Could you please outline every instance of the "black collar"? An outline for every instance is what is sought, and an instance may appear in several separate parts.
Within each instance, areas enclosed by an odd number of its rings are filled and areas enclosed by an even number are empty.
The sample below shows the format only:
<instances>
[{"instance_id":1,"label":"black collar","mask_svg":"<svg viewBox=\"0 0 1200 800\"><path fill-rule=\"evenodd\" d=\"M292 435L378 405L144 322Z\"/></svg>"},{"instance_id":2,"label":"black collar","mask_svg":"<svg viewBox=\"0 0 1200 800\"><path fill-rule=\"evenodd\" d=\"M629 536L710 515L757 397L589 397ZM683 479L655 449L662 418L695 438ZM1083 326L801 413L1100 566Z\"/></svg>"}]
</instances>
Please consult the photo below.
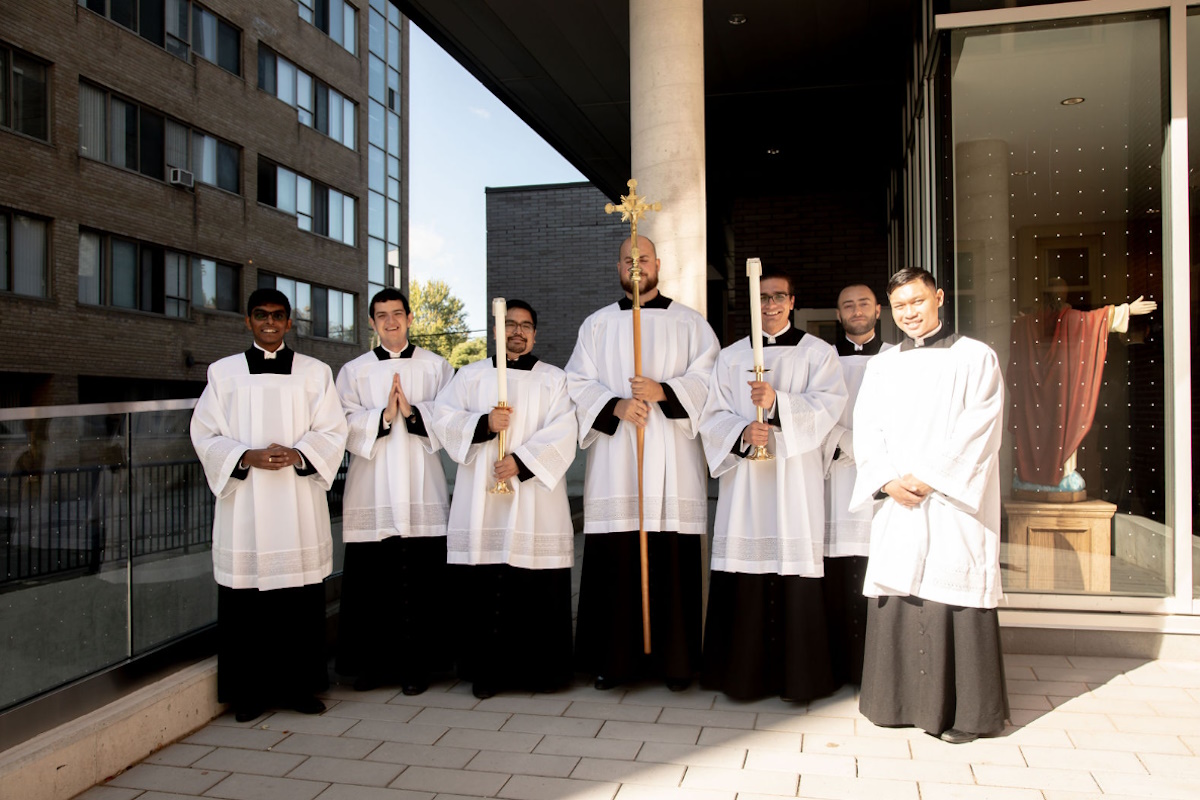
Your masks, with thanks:
<instances>
[{"instance_id":1,"label":"black collar","mask_svg":"<svg viewBox=\"0 0 1200 800\"><path fill-rule=\"evenodd\" d=\"M669 307L672 301L671 299L665 296L660 292L652 299L648 301L641 301L641 308L665 309ZM619 301L619 306L621 310L632 310L632 300L627 297L622 297Z\"/></svg>"},{"instance_id":2,"label":"black collar","mask_svg":"<svg viewBox=\"0 0 1200 800\"><path fill-rule=\"evenodd\" d=\"M883 342L881 337L877 334L873 339L862 345L861 349L855 349L855 344L848 339L844 335L838 339L836 345L837 351L839 356L852 356L857 355L870 356L877 355L880 351Z\"/></svg>"},{"instance_id":3,"label":"black collar","mask_svg":"<svg viewBox=\"0 0 1200 800\"><path fill-rule=\"evenodd\" d=\"M522 355L515 359L506 359L507 368L528 371L540 360L531 352ZM496 360L494 355L491 359L494 368L496 365Z\"/></svg>"},{"instance_id":4,"label":"black collar","mask_svg":"<svg viewBox=\"0 0 1200 800\"><path fill-rule=\"evenodd\" d=\"M763 333L764 346L794 346L798 344L806 334L793 325L792 327L777 336L774 337L774 341L770 341L768 334Z\"/></svg>"},{"instance_id":5,"label":"black collar","mask_svg":"<svg viewBox=\"0 0 1200 800\"><path fill-rule=\"evenodd\" d=\"M910 337L906 337L900 346L902 352L917 349L922 349L930 347L945 348L951 347L959 338L957 334L953 332L947 324L943 321L941 329L931 336L926 337L921 348L917 348L914 340Z\"/></svg>"},{"instance_id":6,"label":"black collar","mask_svg":"<svg viewBox=\"0 0 1200 800\"><path fill-rule=\"evenodd\" d=\"M391 359L391 353L381 345L373 349L378 360L385 361ZM415 348L415 343L409 342L405 348L400 353L399 358L412 358Z\"/></svg>"},{"instance_id":7,"label":"black collar","mask_svg":"<svg viewBox=\"0 0 1200 800\"><path fill-rule=\"evenodd\" d=\"M263 351L252 345L245 353L250 374L291 374L294 356L294 352L289 348L282 346L277 350L275 359L266 359Z\"/></svg>"}]
</instances>

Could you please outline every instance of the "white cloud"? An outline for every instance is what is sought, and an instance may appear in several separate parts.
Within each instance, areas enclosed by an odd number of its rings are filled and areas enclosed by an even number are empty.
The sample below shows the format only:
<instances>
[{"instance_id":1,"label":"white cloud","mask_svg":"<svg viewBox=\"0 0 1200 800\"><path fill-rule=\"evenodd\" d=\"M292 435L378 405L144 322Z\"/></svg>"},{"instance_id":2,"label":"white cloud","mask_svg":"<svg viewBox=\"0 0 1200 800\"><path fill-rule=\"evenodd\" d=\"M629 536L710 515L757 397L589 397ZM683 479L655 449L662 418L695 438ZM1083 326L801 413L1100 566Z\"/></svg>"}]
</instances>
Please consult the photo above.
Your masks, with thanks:
<instances>
[{"instance_id":1,"label":"white cloud","mask_svg":"<svg viewBox=\"0 0 1200 800\"><path fill-rule=\"evenodd\" d=\"M491 118L491 113L487 109L476 107L471 107L468 109L470 113L474 114L479 117L486 120Z\"/></svg>"}]
</instances>

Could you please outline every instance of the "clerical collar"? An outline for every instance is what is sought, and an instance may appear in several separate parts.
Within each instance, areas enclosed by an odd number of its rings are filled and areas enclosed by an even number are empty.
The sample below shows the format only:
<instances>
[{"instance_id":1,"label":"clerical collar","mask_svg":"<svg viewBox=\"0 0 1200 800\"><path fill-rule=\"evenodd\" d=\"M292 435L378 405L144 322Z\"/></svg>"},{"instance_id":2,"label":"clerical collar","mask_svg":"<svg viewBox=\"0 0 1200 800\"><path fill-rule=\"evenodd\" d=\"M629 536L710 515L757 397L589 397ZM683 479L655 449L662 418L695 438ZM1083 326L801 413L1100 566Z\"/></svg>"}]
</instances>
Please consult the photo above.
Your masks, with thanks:
<instances>
[{"instance_id":1,"label":"clerical collar","mask_svg":"<svg viewBox=\"0 0 1200 800\"><path fill-rule=\"evenodd\" d=\"M250 374L291 374L294 355L294 352L282 344L275 352L267 352L255 343L245 353Z\"/></svg>"},{"instance_id":2,"label":"clerical collar","mask_svg":"<svg viewBox=\"0 0 1200 800\"><path fill-rule=\"evenodd\" d=\"M391 351L381 345L373 349L373 351L378 359L382 361L397 358L412 358L416 346L410 341L403 350L398 352Z\"/></svg>"},{"instance_id":3,"label":"clerical collar","mask_svg":"<svg viewBox=\"0 0 1200 800\"><path fill-rule=\"evenodd\" d=\"M275 360L280 351L286 349L286 343L281 342L279 347L274 351L268 351L256 342L252 342L252 346L263 354L263 358L267 360Z\"/></svg>"},{"instance_id":4,"label":"clerical collar","mask_svg":"<svg viewBox=\"0 0 1200 800\"><path fill-rule=\"evenodd\" d=\"M860 345L854 342L845 336L837 341L836 346L839 356L850 356L859 355L868 356L877 355L880 351L883 343L881 337L874 335L870 340Z\"/></svg>"},{"instance_id":5,"label":"clerical collar","mask_svg":"<svg viewBox=\"0 0 1200 800\"><path fill-rule=\"evenodd\" d=\"M540 360L531 352L522 355L515 359L506 359L507 368L528 371ZM496 367L496 359L494 355L491 359L493 367Z\"/></svg>"},{"instance_id":6,"label":"clerical collar","mask_svg":"<svg viewBox=\"0 0 1200 800\"><path fill-rule=\"evenodd\" d=\"M763 336L765 346L794 346L799 343L805 335L805 332L794 327L789 324L788 327L776 334L772 335L764 333Z\"/></svg>"},{"instance_id":7,"label":"clerical collar","mask_svg":"<svg viewBox=\"0 0 1200 800\"><path fill-rule=\"evenodd\" d=\"M673 300L663 295L660 291L652 300L642 300L640 304L642 308L665 309L669 307ZM619 306L621 310L632 310L632 300L627 297L622 297L619 301Z\"/></svg>"},{"instance_id":8,"label":"clerical collar","mask_svg":"<svg viewBox=\"0 0 1200 800\"><path fill-rule=\"evenodd\" d=\"M930 333L916 339L907 337L901 344L901 350L906 351L919 348L932 347L944 348L952 346L958 338L949 327L942 323Z\"/></svg>"}]
</instances>

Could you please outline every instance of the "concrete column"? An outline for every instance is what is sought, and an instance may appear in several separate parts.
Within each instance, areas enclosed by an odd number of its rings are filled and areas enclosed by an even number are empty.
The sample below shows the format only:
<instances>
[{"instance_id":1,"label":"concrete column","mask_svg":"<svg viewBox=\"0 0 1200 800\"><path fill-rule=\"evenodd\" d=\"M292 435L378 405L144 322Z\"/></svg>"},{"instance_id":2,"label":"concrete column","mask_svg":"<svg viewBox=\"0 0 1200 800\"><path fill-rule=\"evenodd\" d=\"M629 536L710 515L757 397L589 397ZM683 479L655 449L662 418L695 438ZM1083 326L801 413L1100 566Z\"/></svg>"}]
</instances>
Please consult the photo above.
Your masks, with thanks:
<instances>
[{"instance_id":1,"label":"concrete column","mask_svg":"<svg viewBox=\"0 0 1200 800\"><path fill-rule=\"evenodd\" d=\"M649 213L639 225L639 233L654 239L662 265L659 284L663 293L705 315L707 274L706 229L703 37L703 0L630 0L630 40L632 176L638 180L638 193L663 204L663 211Z\"/></svg>"}]
</instances>

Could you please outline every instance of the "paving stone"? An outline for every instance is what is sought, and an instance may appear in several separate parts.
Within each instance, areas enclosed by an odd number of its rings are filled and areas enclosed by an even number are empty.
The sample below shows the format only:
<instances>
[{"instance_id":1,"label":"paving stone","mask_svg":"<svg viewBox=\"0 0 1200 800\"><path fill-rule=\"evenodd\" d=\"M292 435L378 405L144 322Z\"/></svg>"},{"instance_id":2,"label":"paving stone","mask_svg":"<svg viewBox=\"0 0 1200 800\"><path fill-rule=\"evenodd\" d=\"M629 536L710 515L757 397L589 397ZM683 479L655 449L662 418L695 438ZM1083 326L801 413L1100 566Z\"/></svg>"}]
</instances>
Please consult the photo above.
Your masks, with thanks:
<instances>
[{"instance_id":1,"label":"paving stone","mask_svg":"<svg viewBox=\"0 0 1200 800\"><path fill-rule=\"evenodd\" d=\"M1104 698L1090 693L1085 696L1065 698L1053 696L1046 698L1055 709L1063 713L1069 713L1151 715L1158 713L1152 704L1146 701L1116 698ZM1020 694L1013 697L1025 697Z\"/></svg>"},{"instance_id":2,"label":"paving stone","mask_svg":"<svg viewBox=\"0 0 1200 800\"><path fill-rule=\"evenodd\" d=\"M803 738L802 750L806 753L836 755L863 756L871 756L887 758L910 758L911 753L908 739L898 739L870 736L832 736L817 734L806 734Z\"/></svg>"},{"instance_id":3,"label":"paving stone","mask_svg":"<svg viewBox=\"0 0 1200 800\"><path fill-rule=\"evenodd\" d=\"M849 735L855 732L855 720L851 719L809 715L785 715L766 713L761 713L757 716L756 729L763 730L840 735Z\"/></svg>"},{"instance_id":4,"label":"paving stone","mask_svg":"<svg viewBox=\"0 0 1200 800\"><path fill-rule=\"evenodd\" d=\"M818 775L803 775L800 779L798 796L802 798L819 798L823 800L920 800L917 783L913 781L890 780L863 778L854 779L836 776ZM746 795L739 793L738 800L744 800Z\"/></svg>"},{"instance_id":5,"label":"paving stone","mask_svg":"<svg viewBox=\"0 0 1200 800\"><path fill-rule=\"evenodd\" d=\"M1091 694L1097 698L1139 700L1149 702L1157 702L1173 703L1182 705L1195 703L1199 700L1191 695L1190 690L1173 687L1122 685L1108 684L1091 689Z\"/></svg>"},{"instance_id":6,"label":"paving stone","mask_svg":"<svg viewBox=\"0 0 1200 800\"><path fill-rule=\"evenodd\" d=\"M847 777L856 777L856 757L848 755L837 755L806 753L795 753L765 750L750 750L745 763L745 769L779 771L802 775L815 774L833 775Z\"/></svg>"},{"instance_id":7,"label":"paving stone","mask_svg":"<svg viewBox=\"0 0 1200 800\"><path fill-rule=\"evenodd\" d=\"M1113 726L1119 731L1135 733L1150 733L1184 735L1200 735L1200 718L1178 717L1167 717L1157 716L1153 717L1122 715L1112 715L1110 719ZM1086 726L1077 726L1083 728Z\"/></svg>"},{"instance_id":8,"label":"paving stone","mask_svg":"<svg viewBox=\"0 0 1200 800\"><path fill-rule=\"evenodd\" d=\"M631 760L635 758L643 745L641 741L610 739L602 739L562 736L544 737L533 751L539 754L576 756L584 757L607 758Z\"/></svg>"},{"instance_id":9,"label":"paving stone","mask_svg":"<svg viewBox=\"0 0 1200 800\"><path fill-rule=\"evenodd\" d=\"M647 786L632 784L623 784L617 793L616 800L735 800L735 797L744 797L733 791L727 790L690 789L655 786Z\"/></svg>"},{"instance_id":10,"label":"paving stone","mask_svg":"<svg viewBox=\"0 0 1200 800\"><path fill-rule=\"evenodd\" d=\"M1089 690L1088 684L1084 682L1056 682L1036 680L1029 681L1015 680L1007 680L1006 683L1009 694L1021 694L1050 695L1070 697L1085 695Z\"/></svg>"},{"instance_id":11,"label":"paving stone","mask_svg":"<svg viewBox=\"0 0 1200 800\"><path fill-rule=\"evenodd\" d=\"M507 752L530 753L543 738L541 734L505 731L486 731L454 728L438 741L437 747L446 746L478 750L490 750Z\"/></svg>"},{"instance_id":12,"label":"paving stone","mask_svg":"<svg viewBox=\"0 0 1200 800\"><path fill-rule=\"evenodd\" d=\"M367 755L367 760L388 762L392 764L411 765L445 768L462 768L477 754L478 750L444 746L437 746L392 742L386 742Z\"/></svg>"},{"instance_id":13,"label":"paving stone","mask_svg":"<svg viewBox=\"0 0 1200 800\"><path fill-rule=\"evenodd\" d=\"M434 800L435 793L340 784L336 784L331 786L318 796L315 800ZM436 797L445 797L440 794Z\"/></svg>"},{"instance_id":14,"label":"paving stone","mask_svg":"<svg viewBox=\"0 0 1200 800\"><path fill-rule=\"evenodd\" d=\"M1045 728L1015 728L1008 725L1001 735L978 740L971 745L980 747L998 744L1034 745L1052 747L1073 747L1074 745L1067 731ZM1113 731L1103 731L1109 733Z\"/></svg>"},{"instance_id":15,"label":"paving stone","mask_svg":"<svg viewBox=\"0 0 1200 800\"><path fill-rule=\"evenodd\" d=\"M648 742L643 745L637 755L637 761L678 764L693 766L710 766L739 769L745 765L746 750L733 747L716 747L655 742Z\"/></svg>"},{"instance_id":16,"label":"paving stone","mask_svg":"<svg viewBox=\"0 0 1200 800\"><path fill-rule=\"evenodd\" d=\"M789 796L795 796L800 775L781 772L742 769L738 770L709 767L689 767L683 779L683 788L723 789L770 794L783 794Z\"/></svg>"},{"instance_id":17,"label":"paving stone","mask_svg":"<svg viewBox=\"0 0 1200 800\"><path fill-rule=\"evenodd\" d=\"M1071 682L1098 683L1109 683L1122 674L1123 670L1108 668L1092 668L1072 667L1068 668L1041 666L1031 668L1036 680L1040 682Z\"/></svg>"},{"instance_id":18,"label":"paving stone","mask_svg":"<svg viewBox=\"0 0 1200 800\"><path fill-rule=\"evenodd\" d=\"M339 735L343 733L355 724L355 719L324 715L307 715L294 712L279 712L266 719L259 727L265 730L272 730L286 732L298 732L328 735Z\"/></svg>"},{"instance_id":19,"label":"paving stone","mask_svg":"<svg viewBox=\"0 0 1200 800\"><path fill-rule=\"evenodd\" d=\"M560 800L565 797L574 800L612 800L620 786L615 783L517 775L512 778L497 795L502 798L511 798L515 800Z\"/></svg>"},{"instance_id":20,"label":"paving stone","mask_svg":"<svg viewBox=\"0 0 1200 800\"><path fill-rule=\"evenodd\" d=\"M323 716L330 717L350 718L360 720L376 720L396 722L407 722L420 711L420 707L387 703L353 702L343 702L326 711Z\"/></svg>"},{"instance_id":21,"label":"paving stone","mask_svg":"<svg viewBox=\"0 0 1200 800\"><path fill-rule=\"evenodd\" d=\"M1174 755L1155 753L1139 753L1140 759L1152 776L1159 777L1188 777L1194 779L1200 779L1200 757L1189 755ZM1118 771L1111 768L1096 768L1106 772Z\"/></svg>"},{"instance_id":22,"label":"paving stone","mask_svg":"<svg viewBox=\"0 0 1200 800\"><path fill-rule=\"evenodd\" d=\"M1167 717L1200 717L1200 706L1193 704L1184 704L1156 701L1150 701L1148 704L1152 710L1152 713ZM1120 713L1130 713L1130 710L1124 710Z\"/></svg>"},{"instance_id":23,"label":"paving stone","mask_svg":"<svg viewBox=\"0 0 1200 800\"><path fill-rule=\"evenodd\" d=\"M480 701L474 710L550 716L561 716L571 704L570 700L557 698L547 695L539 695L535 697L518 697L503 694Z\"/></svg>"},{"instance_id":24,"label":"paving stone","mask_svg":"<svg viewBox=\"0 0 1200 800\"><path fill-rule=\"evenodd\" d=\"M858 710L858 699L855 693L847 690L847 686L837 693L826 698L819 698L808 703L807 708L807 715L818 717L822 716L852 719L864 718Z\"/></svg>"},{"instance_id":25,"label":"paving stone","mask_svg":"<svg viewBox=\"0 0 1200 800\"><path fill-rule=\"evenodd\" d=\"M175 743L166 747L147 757L145 763L175 766L189 766L197 760L215 749L214 747L193 744Z\"/></svg>"},{"instance_id":26,"label":"paving stone","mask_svg":"<svg viewBox=\"0 0 1200 800\"><path fill-rule=\"evenodd\" d=\"M755 700L738 700L722 694L718 694L712 708L719 710L727 710L778 713L788 713L805 710L805 705L785 701L777 696L762 698Z\"/></svg>"},{"instance_id":27,"label":"paving stone","mask_svg":"<svg viewBox=\"0 0 1200 800\"><path fill-rule=\"evenodd\" d=\"M497 731L507 721L510 715L506 713L469 711L439 708L425 708L412 718L411 724L442 726L452 728L462 728Z\"/></svg>"},{"instance_id":28,"label":"paving stone","mask_svg":"<svg viewBox=\"0 0 1200 800\"><path fill-rule=\"evenodd\" d=\"M273 747L274 752L296 753L306 755L316 755L337 758L346 758L361 759L381 744L381 740L326 736L313 734L293 733Z\"/></svg>"},{"instance_id":29,"label":"paving stone","mask_svg":"<svg viewBox=\"0 0 1200 800\"><path fill-rule=\"evenodd\" d=\"M569 776L574 779L596 781L611 781L669 787L678 787L687 768L682 765L649 763L645 762L583 758Z\"/></svg>"},{"instance_id":30,"label":"paving stone","mask_svg":"<svg viewBox=\"0 0 1200 800\"><path fill-rule=\"evenodd\" d=\"M399 775L392 784L392 788L402 788L439 793L448 793L472 795L487 797L494 796L509 779L510 775L492 773L418 766L411 766Z\"/></svg>"},{"instance_id":31,"label":"paving stone","mask_svg":"<svg viewBox=\"0 0 1200 800\"><path fill-rule=\"evenodd\" d=\"M698 689L695 684L688 690L681 692L672 692L663 685L644 684L629 689L620 702L627 704L678 708L707 709L712 708L717 695L715 691Z\"/></svg>"},{"instance_id":32,"label":"paving stone","mask_svg":"<svg viewBox=\"0 0 1200 800\"><path fill-rule=\"evenodd\" d=\"M312 800L330 785L325 782L306 781L276 777L238 774L231 776L205 793L206 797L224 798L224 800Z\"/></svg>"},{"instance_id":33,"label":"paving stone","mask_svg":"<svg viewBox=\"0 0 1200 800\"><path fill-rule=\"evenodd\" d=\"M1019 709L1049 711L1054 707L1049 698L1038 695L1021 695L1009 695L1009 704L1011 709Z\"/></svg>"},{"instance_id":34,"label":"paving stone","mask_svg":"<svg viewBox=\"0 0 1200 800\"><path fill-rule=\"evenodd\" d=\"M1091 713L1072 713L1066 712L1049 714L1039 711L1011 710L1010 717L1013 724L1018 726L1025 725L1066 730L1072 729L1089 730L1116 730L1115 725L1111 717L1103 714Z\"/></svg>"},{"instance_id":35,"label":"paving stone","mask_svg":"<svg viewBox=\"0 0 1200 800\"><path fill-rule=\"evenodd\" d=\"M501 732L517 732L588 737L595 736L604 722L598 719L574 718L551 716L539 716L527 714L515 714L501 727Z\"/></svg>"},{"instance_id":36,"label":"paving stone","mask_svg":"<svg viewBox=\"0 0 1200 800\"><path fill-rule=\"evenodd\" d=\"M237 728L222 726L210 725L199 730L182 740L186 744L235 747L246 749L268 750L287 736L287 732L249 728Z\"/></svg>"},{"instance_id":37,"label":"paving stone","mask_svg":"<svg viewBox=\"0 0 1200 800\"><path fill-rule=\"evenodd\" d=\"M419 744L431 744L439 739L448 731L447 727L431 725L419 725L408 723L398 723L364 720L356 724L342 735L346 737Z\"/></svg>"},{"instance_id":38,"label":"paving stone","mask_svg":"<svg viewBox=\"0 0 1200 800\"><path fill-rule=\"evenodd\" d=\"M399 686L385 686L363 692L354 690L352 685L331 685L329 689L319 695L330 700L369 703L386 703L402 693Z\"/></svg>"},{"instance_id":39,"label":"paving stone","mask_svg":"<svg viewBox=\"0 0 1200 800\"><path fill-rule=\"evenodd\" d=\"M1034 671L1033 666L1006 666L1004 674L1007 680L1037 680L1038 676ZM1057 669L1070 669L1066 667L1060 667Z\"/></svg>"},{"instance_id":40,"label":"paving stone","mask_svg":"<svg viewBox=\"0 0 1200 800\"><path fill-rule=\"evenodd\" d=\"M989 786L978 786L955 784L941 784L922 781L919 786L921 800L1043 800L1043 794L1038 789L1014 788L1005 788Z\"/></svg>"},{"instance_id":41,"label":"paving stone","mask_svg":"<svg viewBox=\"0 0 1200 800\"><path fill-rule=\"evenodd\" d=\"M1088 771L1102 770L1112 772L1129 772L1139 774L1147 774L1146 768L1134 753L1124 751L1087 750L1028 746L1021 746L1021 751L1029 767L1034 768L1061 769Z\"/></svg>"},{"instance_id":42,"label":"paving stone","mask_svg":"<svg viewBox=\"0 0 1200 800\"><path fill-rule=\"evenodd\" d=\"M946 761L924 761L867 757L858 757L858 773L859 777L925 782L975 784L975 779L971 765Z\"/></svg>"},{"instance_id":43,"label":"paving stone","mask_svg":"<svg viewBox=\"0 0 1200 800\"><path fill-rule=\"evenodd\" d=\"M605 703L581 701L576 700L572 703L563 716L618 721L656 722L663 709L658 706L627 705L618 703Z\"/></svg>"},{"instance_id":44,"label":"paving stone","mask_svg":"<svg viewBox=\"0 0 1200 800\"><path fill-rule=\"evenodd\" d=\"M132 800L143 793L141 789L123 788L98 785L80 794L75 796L74 800Z\"/></svg>"},{"instance_id":45,"label":"paving stone","mask_svg":"<svg viewBox=\"0 0 1200 800\"><path fill-rule=\"evenodd\" d=\"M1196 782L1193 778L1178 776L1138 776L1126 773L1094 772L1092 776L1103 790L1106 800L1108 794L1124 794L1157 800L1195 800L1198 790Z\"/></svg>"},{"instance_id":46,"label":"paving stone","mask_svg":"<svg viewBox=\"0 0 1200 800\"><path fill-rule=\"evenodd\" d=\"M1148 666L1154 663L1140 658L1093 656L1072 655L1067 657L1070 666L1085 669L1113 669L1124 673Z\"/></svg>"},{"instance_id":47,"label":"paving stone","mask_svg":"<svg viewBox=\"0 0 1200 800\"><path fill-rule=\"evenodd\" d=\"M758 715L754 712L706 709L682 709L669 707L664 709L658 720L659 723L751 729L755 727L755 722Z\"/></svg>"},{"instance_id":48,"label":"paving stone","mask_svg":"<svg viewBox=\"0 0 1200 800\"><path fill-rule=\"evenodd\" d=\"M426 691L419 695L407 696L399 693L387 703L402 706L413 706L423 708L440 708L454 710L469 710L474 708L481 702L468 692L464 694L460 693Z\"/></svg>"},{"instance_id":49,"label":"paving stone","mask_svg":"<svg viewBox=\"0 0 1200 800\"><path fill-rule=\"evenodd\" d=\"M644 723L613 721L607 721L602 727L596 738L611 738L644 741L653 741L695 744L700 734L700 726L669 725L658 723Z\"/></svg>"},{"instance_id":50,"label":"paving stone","mask_svg":"<svg viewBox=\"0 0 1200 800\"><path fill-rule=\"evenodd\" d=\"M1157 753L1181 755L1194 755L1181 737L1167 734L1141 734L1103 731L1097 732L1071 730L1068 734L1074 746L1081 750L1119 750L1138 753Z\"/></svg>"},{"instance_id":51,"label":"paving stone","mask_svg":"<svg viewBox=\"0 0 1200 800\"><path fill-rule=\"evenodd\" d=\"M201 794L228 776L226 772L141 763L110 779L108 785L120 787L190 794Z\"/></svg>"},{"instance_id":52,"label":"paving stone","mask_svg":"<svg viewBox=\"0 0 1200 800\"><path fill-rule=\"evenodd\" d=\"M1091 774L1085 771L1062 769L1026 768L992 765L977 765L972 768L978 784L988 786L1050 790L1058 789L1080 792L1101 791Z\"/></svg>"},{"instance_id":53,"label":"paving stone","mask_svg":"<svg viewBox=\"0 0 1200 800\"><path fill-rule=\"evenodd\" d=\"M799 753L804 738L803 734L788 732L755 730L751 731L736 729L706 727L702 729L697 745L730 746L754 749L759 748L787 750Z\"/></svg>"},{"instance_id":54,"label":"paving stone","mask_svg":"<svg viewBox=\"0 0 1200 800\"><path fill-rule=\"evenodd\" d=\"M1073 666L1073 661L1066 656L1043 654L1011 654L1005 653L1003 659L1006 669L1010 666L1055 666L1067 668Z\"/></svg>"},{"instance_id":55,"label":"paving stone","mask_svg":"<svg viewBox=\"0 0 1200 800\"><path fill-rule=\"evenodd\" d=\"M267 752L234 748L219 748L198 760L192 767L199 769L206 769L227 772L282 777L303 761L307 756L288 753Z\"/></svg>"},{"instance_id":56,"label":"paving stone","mask_svg":"<svg viewBox=\"0 0 1200 800\"><path fill-rule=\"evenodd\" d=\"M307 759L286 776L290 778L354 785L385 787L400 774L405 767L399 764L370 761L313 756Z\"/></svg>"},{"instance_id":57,"label":"paving stone","mask_svg":"<svg viewBox=\"0 0 1200 800\"><path fill-rule=\"evenodd\" d=\"M1043 790L1042 794L1045 800L1148 800L1145 796L1139 795L1135 796L1127 795L1116 795L1109 793L1098 795L1094 793L1090 793L1055 790Z\"/></svg>"},{"instance_id":58,"label":"paving stone","mask_svg":"<svg viewBox=\"0 0 1200 800\"><path fill-rule=\"evenodd\" d=\"M466 765L466 769L489 772L551 777L568 777L580 760L578 756L564 756L488 751L479 753Z\"/></svg>"},{"instance_id":59,"label":"paving stone","mask_svg":"<svg viewBox=\"0 0 1200 800\"><path fill-rule=\"evenodd\" d=\"M1026 766L1026 760L1023 755L1024 749L1015 744L1000 744L989 741L987 745L980 744L983 740L961 745L950 744L931 736L908 740L912 759L918 761L940 761L975 764L994 764L1016 766Z\"/></svg>"}]
</instances>

